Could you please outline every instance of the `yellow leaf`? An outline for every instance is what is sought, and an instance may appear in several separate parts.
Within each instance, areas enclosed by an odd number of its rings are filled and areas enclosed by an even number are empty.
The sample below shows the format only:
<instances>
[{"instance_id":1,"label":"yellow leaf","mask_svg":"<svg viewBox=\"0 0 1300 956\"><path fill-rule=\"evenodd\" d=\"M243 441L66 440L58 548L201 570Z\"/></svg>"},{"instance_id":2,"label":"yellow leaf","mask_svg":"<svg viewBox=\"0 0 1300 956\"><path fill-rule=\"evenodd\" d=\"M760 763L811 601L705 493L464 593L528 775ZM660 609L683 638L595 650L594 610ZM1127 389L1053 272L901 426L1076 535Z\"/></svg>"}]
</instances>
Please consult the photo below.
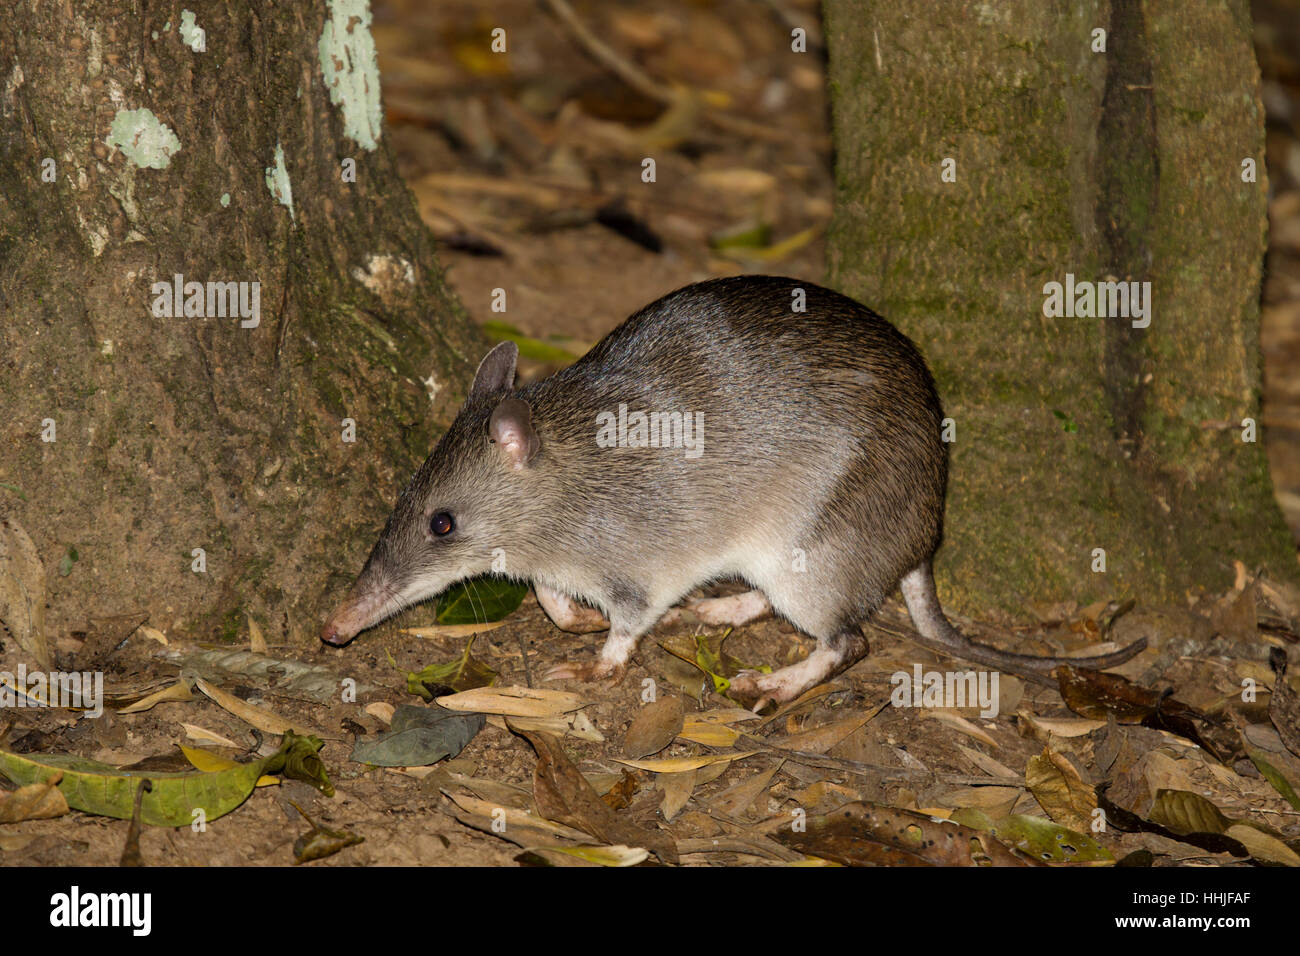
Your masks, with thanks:
<instances>
[{"instance_id":1,"label":"yellow leaf","mask_svg":"<svg viewBox=\"0 0 1300 956\"><path fill-rule=\"evenodd\" d=\"M615 758L617 762L638 769L659 773L679 773L697 769L715 764L739 760L758 753L758 751L747 751L734 754L721 754L705 756L635 760L619 760Z\"/></svg>"},{"instance_id":2,"label":"yellow leaf","mask_svg":"<svg viewBox=\"0 0 1300 956\"><path fill-rule=\"evenodd\" d=\"M220 772L240 765L239 762L200 748L194 748L178 745L186 758L196 769L206 772ZM256 783L256 787L274 786L280 783L279 778L268 775L261 775Z\"/></svg>"},{"instance_id":3,"label":"yellow leaf","mask_svg":"<svg viewBox=\"0 0 1300 956\"><path fill-rule=\"evenodd\" d=\"M116 712L120 715L125 715L147 711L159 703L173 701L188 701L193 699L193 695L186 681L180 680L175 683L143 698L128 706L121 708Z\"/></svg>"}]
</instances>

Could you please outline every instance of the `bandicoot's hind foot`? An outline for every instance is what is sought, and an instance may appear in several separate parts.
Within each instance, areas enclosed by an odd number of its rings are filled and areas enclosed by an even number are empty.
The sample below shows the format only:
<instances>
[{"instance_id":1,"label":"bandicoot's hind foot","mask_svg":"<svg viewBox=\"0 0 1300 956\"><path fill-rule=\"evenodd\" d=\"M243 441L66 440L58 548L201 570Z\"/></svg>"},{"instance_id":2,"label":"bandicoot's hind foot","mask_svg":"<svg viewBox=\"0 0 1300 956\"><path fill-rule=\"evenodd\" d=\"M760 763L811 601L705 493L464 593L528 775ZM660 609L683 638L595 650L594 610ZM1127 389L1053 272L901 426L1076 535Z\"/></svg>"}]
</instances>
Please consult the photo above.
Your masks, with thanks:
<instances>
[{"instance_id":1,"label":"bandicoot's hind foot","mask_svg":"<svg viewBox=\"0 0 1300 956\"><path fill-rule=\"evenodd\" d=\"M805 660L768 674L750 670L741 671L730 679L730 694L743 700L754 700L753 708L756 713L767 703L784 704L796 698L805 691L829 678L844 667L846 654L819 643Z\"/></svg>"}]
</instances>

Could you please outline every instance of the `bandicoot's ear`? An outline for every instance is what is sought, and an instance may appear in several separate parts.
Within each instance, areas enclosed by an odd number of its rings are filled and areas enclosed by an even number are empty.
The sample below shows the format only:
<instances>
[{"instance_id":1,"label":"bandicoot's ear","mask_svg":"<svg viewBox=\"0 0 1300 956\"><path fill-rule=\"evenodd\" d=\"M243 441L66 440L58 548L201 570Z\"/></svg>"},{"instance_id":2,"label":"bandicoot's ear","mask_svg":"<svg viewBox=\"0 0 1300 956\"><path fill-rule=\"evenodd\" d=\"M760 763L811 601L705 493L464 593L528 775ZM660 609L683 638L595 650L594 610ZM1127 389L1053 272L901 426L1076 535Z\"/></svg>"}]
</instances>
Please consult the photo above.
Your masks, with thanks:
<instances>
[{"instance_id":1,"label":"bandicoot's ear","mask_svg":"<svg viewBox=\"0 0 1300 956\"><path fill-rule=\"evenodd\" d=\"M479 365L470 392L470 398L490 395L500 391L507 391L513 388L518 352L517 344L505 340L492 349Z\"/></svg>"},{"instance_id":2,"label":"bandicoot's ear","mask_svg":"<svg viewBox=\"0 0 1300 956\"><path fill-rule=\"evenodd\" d=\"M531 421L531 407L525 402L516 398L504 398L494 410L489 420L489 438L502 449L511 468L516 470L521 469L533 459L540 449L540 441Z\"/></svg>"}]
</instances>

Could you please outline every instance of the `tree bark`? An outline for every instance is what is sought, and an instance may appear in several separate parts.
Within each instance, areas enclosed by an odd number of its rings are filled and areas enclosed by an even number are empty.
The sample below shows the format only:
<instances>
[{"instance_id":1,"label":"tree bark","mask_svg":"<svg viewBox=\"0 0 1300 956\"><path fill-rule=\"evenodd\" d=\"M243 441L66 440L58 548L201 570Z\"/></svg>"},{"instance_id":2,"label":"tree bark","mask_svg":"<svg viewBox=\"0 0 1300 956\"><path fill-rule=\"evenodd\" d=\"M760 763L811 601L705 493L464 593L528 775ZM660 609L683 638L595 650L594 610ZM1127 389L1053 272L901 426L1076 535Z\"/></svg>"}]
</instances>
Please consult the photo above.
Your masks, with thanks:
<instances>
[{"instance_id":1,"label":"tree bark","mask_svg":"<svg viewBox=\"0 0 1300 956\"><path fill-rule=\"evenodd\" d=\"M1167 0L1105 0L1062 6L1023 0L994 4L933 0L905 5L831 0L825 4L836 159L836 213L829 240L829 281L897 322L927 353L955 428L946 538L938 563L941 593L955 606L974 612L1021 609L1024 602L1121 598L1181 600L1187 588L1219 589L1232 580L1232 561L1294 579L1297 557L1274 500L1262 446L1244 440L1243 419L1259 419L1258 303L1266 225L1264 125L1247 3L1185 4ZM1046 285L1067 278L1097 282L1111 278L1152 283L1150 325L1136 329L1130 319L1046 315ZM1257 165L1257 182L1242 181L1247 158ZM941 177L947 158L955 160L956 182ZM1097 28L1105 30L1105 52L1093 51Z\"/></svg>"},{"instance_id":2,"label":"tree bark","mask_svg":"<svg viewBox=\"0 0 1300 956\"><path fill-rule=\"evenodd\" d=\"M234 639L250 613L271 638L311 640L326 607L349 585L397 490L454 412L483 348L478 333L444 286L429 236L384 141L368 0L266 5L250 0L189 4L196 14L153 3L18 1L0 22L0 505L37 542L50 584L48 627L56 635L90 616L144 607L156 626L201 638ZM184 283L245 283L249 311L258 288L259 315L220 317L221 297L197 299L212 315L166 315L172 296L159 293L180 274ZM355 422L355 442L346 441L347 418Z\"/></svg>"}]
</instances>

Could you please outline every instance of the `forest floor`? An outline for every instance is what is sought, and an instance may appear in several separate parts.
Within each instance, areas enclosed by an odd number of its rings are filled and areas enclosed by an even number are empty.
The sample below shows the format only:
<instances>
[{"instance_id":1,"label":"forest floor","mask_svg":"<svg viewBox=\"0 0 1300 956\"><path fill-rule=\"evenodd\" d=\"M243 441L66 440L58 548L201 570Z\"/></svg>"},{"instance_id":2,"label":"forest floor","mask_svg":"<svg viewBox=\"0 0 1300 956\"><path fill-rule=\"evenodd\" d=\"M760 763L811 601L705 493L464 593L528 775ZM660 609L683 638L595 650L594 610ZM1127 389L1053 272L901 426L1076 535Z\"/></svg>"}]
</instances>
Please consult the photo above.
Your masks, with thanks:
<instances>
[{"instance_id":1,"label":"forest floor","mask_svg":"<svg viewBox=\"0 0 1300 956\"><path fill-rule=\"evenodd\" d=\"M645 642L623 683L540 685L537 675L558 661L589 659L604 638L556 631L531 596L499 626L475 636L471 653L482 669L458 668L447 684L548 687L578 695L541 701L563 742L560 754L490 721L455 758L432 767L379 768L349 759L353 746L387 732L397 707L423 703L408 691L407 673L458 659L468 638L454 631L423 638L402 630L430 622L432 606L412 610L341 650L251 645L258 655L213 659L204 649L124 624L122 633L75 635L66 650L97 642L109 684L136 699L175 683L178 664L269 713L233 713L202 693L91 721L67 710L22 710L4 746L33 756L49 739L117 767L183 771L177 740L239 758L268 753L275 720L320 735L333 798L296 779L261 788L236 810L204 827L144 828L137 853L149 865L292 864L294 841L309 830L294 803L322 826L365 838L312 865L593 863L589 844L627 844L687 864L777 864L806 859L923 864L984 862L1167 865L1300 864L1300 785L1300 684L1272 672L1268 653L1300 642L1300 594L1239 568L1235 587L1224 594L1194 594L1180 607L1059 604L1025 609L1030 626L955 621L976 639L1026 653L1085 653L1145 636L1149 649L1113 672L1132 682L1100 685L1074 675L1055 688L1000 675L996 715L975 706L889 706L903 675L949 673L954 665L910 642L910 622L897 596L882 611L867 659L786 709L759 717L740 710L698 665L729 672L735 661L778 666L803 658L812 643L782 621L752 623L726 638L726 662L684 663L661 647L719 649L717 629L662 624ZM500 0L489 15L474 1L374 0L375 21L391 140L461 303L492 337L521 341L521 378L544 375L583 351L638 307L692 280L744 272L774 272L820 282L833 188L819 17L815 0L577 6L578 13L620 61L601 65L575 29L532 0ZM1272 233L1264 304L1265 432L1280 504L1298 537L1300 530L1300 305L1300 53L1296 38L1274 31L1270 5L1257 5L1268 114ZM0 825L0 864L115 865L129 844L127 822L79 812ZM360 682L356 702L338 703L288 682L298 664L319 668L320 686L333 688L344 674ZM509 59L485 52L494 27L508 27ZM948 839L956 821L978 830L984 849ZM699 93L669 110L662 94L671 82ZM653 188L642 182L641 158L652 150L659 159ZM791 53L790 30L807 29L809 54ZM495 289L509 288L506 312L492 311ZM852 826L831 815L847 806Z\"/></svg>"}]
</instances>

